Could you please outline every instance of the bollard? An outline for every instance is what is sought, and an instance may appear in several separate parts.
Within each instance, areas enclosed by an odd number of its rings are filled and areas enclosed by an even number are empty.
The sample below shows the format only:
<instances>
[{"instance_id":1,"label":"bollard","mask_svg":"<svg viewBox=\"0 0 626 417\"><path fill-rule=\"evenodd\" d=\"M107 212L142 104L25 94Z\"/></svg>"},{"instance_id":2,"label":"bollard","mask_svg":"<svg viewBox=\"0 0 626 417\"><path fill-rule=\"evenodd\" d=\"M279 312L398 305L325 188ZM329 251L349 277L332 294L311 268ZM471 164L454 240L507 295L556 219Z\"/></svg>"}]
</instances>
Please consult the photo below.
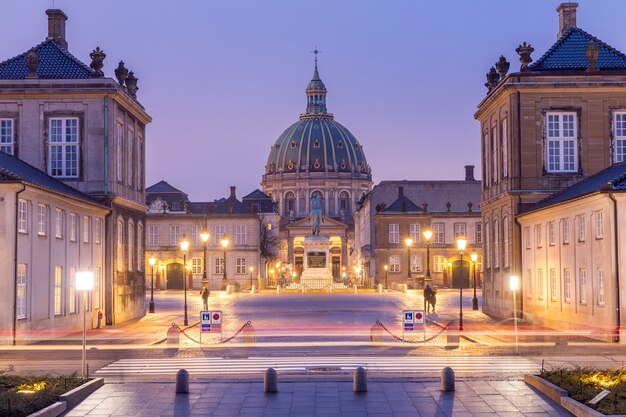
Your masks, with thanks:
<instances>
[{"instance_id":1,"label":"bollard","mask_svg":"<svg viewBox=\"0 0 626 417\"><path fill-rule=\"evenodd\" d=\"M256 341L256 336L254 326L250 325L243 328L243 343L246 344L254 344Z\"/></svg>"},{"instance_id":2,"label":"bollard","mask_svg":"<svg viewBox=\"0 0 626 417\"><path fill-rule=\"evenodd\" d=\"M279 294L280 294L281 289L280 284L276 286L276 293Z\"/></svg>"},{"instance_id":3,"label":"bollard","mask_svg":"<svg viewBox=\"0 0 626 417\"><path fill-rule=\"evenodd\" d=\"M252 285L251 288L250 293L251 291L251 295L252 294L256 293L256 289L255 285Z\"/></svg>"},{"instance_id":4,"label":"bollard","mask_svg":"<svg viewBox=\"0 0 626 417\"><path fill-rule=\"evenodd\" d=\"M333 291L333 286L332 284L330 285L328 290L331 295Z\"/></svg>"},{"instance_id":5,"label":"bollard","mask_svg":"<svg viewBox=\"0 0 626 417\"><path fill-rule=\"evenodd\" d=\"M353 287L353 292L355 293L359 292L358 291L356 283Z\"/></svg>"},{"instance_id":6,"label":"bollard","mask_svg":"<svg viewBox=\"0 0 626 417\"><path fill-rule=\"evenodd\" d=\"M441 391L446 392L450 392L455 391L455 377L453 369L449 367L445 367L441 372Z\"/></svg>"},{"instance_id":7,"label":"bollard","mask_svg":"<svg viewBox=\"0 0 626 417\"><path fill-rule=\"evenodd\" d=\"M305 285L301 284L301 293L304 293L302 294L306 293L306 289Z\"/></svg>"},{"instance_id":8,"label":"bollard","mask_svg":"<svg viewBox=\"0 0 626 417\"><path fill-rule=\"evenodd\" d=\"M452 328L448 327L446 331L447 337L447 342L446 349L454 349L459 348L460 345L460 341L459 332L457 328Z\"/></svg>"},{"instance_id":9,"label":"bollard","mask_svg":"<svg viewBox=\"0 0 626 417\"><path fill-rule=\"evenodd\" d=\"M176 378L176 394L188 394L189 392L189 376L188 372L184 369L180 369L177 373Z\"/></svg>"},{"instance_id":10,"label":"bollard","mask_svg":"<svg viewBox=\"0 0 626 417\"><path fill-rule=\"evenodd\" d=\"M226 291L227 295L231 295L234 291L234 286L232 285L227 285L226 287Z\"/></svg>"},{"instance_id":11,"label":"bollard","mask_svg":"<svg viewBox=\"0 0 626 417\"><path fill-rule=\"evenodd\" d=\"M277 372L272 368L268 368L265 373L264 378L264 393L274 393L278 392L278 383Z\"/></svg>"},{"instance_id":12,"label":"bollard","mask_svg":"<svg viewBox=\"0 0 626 417\"><path fill-rule=\"evenodd\" d=\"M382 284L378 284L377 288L377 292L379 293L383 293L383 286Z\"/></svg>"},{"instance_id":13,"label":"bollard","mask_svg":"<svg viewBox=\"0 0 626 417\"><path fill-rule=\"evenodd\" d=\"M402 288L402 292L405 293L409 292L408 291L408 287L407 284L403 284Z\"/></svg>"},{"instance_id":14,"label":"bollard","mask_svg":"<svg viewBox=\"0 0 626 417\"><path fill-rule=\"evenodd\" d=\"M377 343L383 342L383 334L382 327L377 324L376 324L371 327L370 334L370 342L379 342Z\"/></svg>"},{"instance_id":15,"label":"bollard","mask_svg":"<svg viewBox=\"0 0 626 417\"><path fill-rule=\"evenodd\" d=\"M167 345L175 345L177 348L179 345L180 333L180 329L173 323L171 327L168 329L167 334Z\"/></svg>"},{"instance_id":16,"label":"bollard","mask_svg":"<svg viewBox=\"0 0 626 417\"><path fill-rule=\"evenodd\" d=\"M353 392L367 392L367 376L366 371L363 367L359 367L355 369L353 377Z\"/></svg>"}]
</instances>

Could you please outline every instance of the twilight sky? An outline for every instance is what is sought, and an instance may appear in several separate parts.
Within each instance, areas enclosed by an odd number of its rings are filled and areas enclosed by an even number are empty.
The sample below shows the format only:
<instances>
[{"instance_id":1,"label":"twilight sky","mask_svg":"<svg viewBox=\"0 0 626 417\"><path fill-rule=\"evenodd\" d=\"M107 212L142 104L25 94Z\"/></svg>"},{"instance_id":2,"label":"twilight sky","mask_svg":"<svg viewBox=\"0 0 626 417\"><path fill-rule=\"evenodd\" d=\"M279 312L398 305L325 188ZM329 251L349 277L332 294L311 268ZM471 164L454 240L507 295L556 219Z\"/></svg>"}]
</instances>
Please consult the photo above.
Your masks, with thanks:
<instances>
[{"instance_id":1,"label":"twilight sky","mask_svg":"<svg viewBox=\"0 0 626 417\"><path fill-rule=\"evenodd\" d=\"M305 88L313 72L313 50L316 44L320 50L320 74L328 89L328 110L359 139L372 168L374 180L463 179L463 165L476 164L479 178L479 128L473 117L477 104L485 95L485 74L502 53L511 63L511 71L520 68L515 48L524 40L535 47L534 59L538 59L556 40L559 1L549 0L399 0L395 1L365 0L168 0L55 0L55 6L68 14L67 37L70 51L88 65L90 51L98 45L106 51L105 75L114 78L113 70L121 58L139 78L138 97L154 120L147 130L147 186L163 179L189 194L193 201L211 200L228 194L228 186L237 185L239 198L259 187L270 147L281 133L305 110ZM46 9L52 7L52 0L5 1L0 19L0 60L9 59L43 40L47 33ZM626 30L622 24L626 11L626 0L579 0L578 26L621 51L626 51Z\"/></svg>"}]
</instances>

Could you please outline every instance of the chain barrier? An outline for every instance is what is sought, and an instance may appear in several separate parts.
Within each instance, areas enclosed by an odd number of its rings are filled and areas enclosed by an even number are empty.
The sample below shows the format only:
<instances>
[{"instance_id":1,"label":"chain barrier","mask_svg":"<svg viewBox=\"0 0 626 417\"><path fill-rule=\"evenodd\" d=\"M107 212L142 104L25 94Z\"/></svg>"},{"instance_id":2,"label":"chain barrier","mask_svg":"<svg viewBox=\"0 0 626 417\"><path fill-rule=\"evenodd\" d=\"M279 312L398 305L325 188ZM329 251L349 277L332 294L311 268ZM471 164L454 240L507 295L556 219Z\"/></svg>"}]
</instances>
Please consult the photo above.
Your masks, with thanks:
<instances>
[{"instance_id":1,"label":"chain barrier","mask_svg":"<svg viewBox=\"0 0 626 417\"><path fill-rule=\"evenodd\" d=\"M251 321L248 321L242 325L233 335L225 339L221 340L217 342L209 343L201 343L200 340L196 339L185 332L190 328L195 326L188 327L184 330L180 328L176 323L172 323L172 327L178 328L180 333L190 340L200 345L201 349L203 345L215 345L224 344L229 342L239 335L246 327L251 326Z\"/></svg>"},{"instance_id":2,"label":"chain barrier","mask_svg":"<svg viewBox=\"0 0 626 417\"><path fill-rule=\"evenodd\" d=\"M383 324L378 320L376 320L376 325L380 326L384 330L390 335L397 340L406 343L411 343L416 344L421 343L425 343L433 340L439 336L450 326L456 321L451 319L445 326L443 326L433 321L429 320L428 321L440 327L439 331L431 336L423 340L411 340L398 336L394 334Z\"/></svg>"}]
</instances>

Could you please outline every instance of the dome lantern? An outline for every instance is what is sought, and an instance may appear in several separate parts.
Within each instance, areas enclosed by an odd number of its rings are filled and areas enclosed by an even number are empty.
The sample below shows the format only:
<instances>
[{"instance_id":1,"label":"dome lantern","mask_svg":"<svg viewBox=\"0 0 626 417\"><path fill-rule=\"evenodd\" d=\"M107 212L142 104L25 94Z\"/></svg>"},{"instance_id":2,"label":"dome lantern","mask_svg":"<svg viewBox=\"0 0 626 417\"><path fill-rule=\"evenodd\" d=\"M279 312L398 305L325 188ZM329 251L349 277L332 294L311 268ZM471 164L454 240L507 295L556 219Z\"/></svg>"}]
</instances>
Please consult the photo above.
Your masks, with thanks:
<instances>
[{"instance_id":1,"label":"dome lantern","mask_svg":"<svg viewBox=\"0 0 626 417\"><path fill-rule=\"evenodd\" d=\"M318 60L317 56L320 51L316 49L312 52L316 55L314 60L315 64L314 73L312 78L306 89L307 99L307 104L306 115L327 115L326 100L326 96L327 90L319 75L318 68Z\"/></svg>"}]
</instances>

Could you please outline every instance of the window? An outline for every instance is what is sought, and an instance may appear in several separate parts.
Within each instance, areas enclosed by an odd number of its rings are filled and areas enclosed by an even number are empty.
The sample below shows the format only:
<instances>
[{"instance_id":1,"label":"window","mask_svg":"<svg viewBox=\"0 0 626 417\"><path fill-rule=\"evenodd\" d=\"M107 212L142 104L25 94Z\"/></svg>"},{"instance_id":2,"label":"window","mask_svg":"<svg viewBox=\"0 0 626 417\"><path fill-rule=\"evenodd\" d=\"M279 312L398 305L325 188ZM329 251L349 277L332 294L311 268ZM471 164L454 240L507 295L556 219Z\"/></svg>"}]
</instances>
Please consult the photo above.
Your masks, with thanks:
<instances>
[{"instance_id":1,"label":"window","mask_svg":"<svg viewBox=\"0 0 626 417\"><path fill-rule=\"evenodd\" d=\"M489 184L491 183L490 178L490 167L489 152L490 148L489 141L488 127L485 130L483 142L484 154L483 158L484 164L484 169L482 170L483 178L483 183L482 185L483 189L488 188Z\"/></svg>"},{"instance_id":2,"label":"window","mask_svg":"<svg viewBox=\"0 0 626 417\"><path fill-rule=\"evenodd\" d=\"M455 238L461 237L465 237L466 235L466 223L454 223L454 234Z\"/></svg>"},{"instance_id":3,"label":"window","mask_svg":"<svg viewBox=\"0 0 626 417\"><path fill-rule=\"evenodd\" d=\"M124 128L122 124L117 124L117 134L116 157L116 165L117 165L116 169L117 181L122 183L123 177L123 136Z\"/></svg>"},{"instance_id":4,"label":"window","mask_svg":"<svg viewBox=\"0 0 626 417\"><path fill-rule=\"evenodd\" d=\"M144 236L143 225L140 221L137 226L137 257L136 255L137 261L137 271L142 271L145 264L144 259L144 251L143 246Z\"/></svg>"},{"instance_id":5,"label":"window","mask_svg":"<svg viewBox=\"0 0 626 417\"><path fill-rule=\"evenodd\" d=\"M605 283L603 269L599 268L597 270L597 287L598 291L597 298L597 304L600 305L605 305Z\"/></svg>"},{"instance_id":6,"label":"window","mask_svg":"<svg viewBox=\"0 0 626 417\"><path fill-rule=\"evenodd\" d=\"M546 166L548 172L577 172L577 149L576 144L577 130L575 118L576 114L571 112L565 113L555 113L551 112L546 114Z\"/></svg>"},{"instance_id":7,"label":"window","mask_svg":"<svg viewBox=\"0 0 626 417\"><path fill-rule=\"evenodd\" d=\"M399 243L399 225L397 224L389 224L389 243Z\"/></svg>"},{"instance_id":8,"label":"window","mask_svg":"<svg viewBox=\"0 0 626 417\"><path fill-rule=\"evenodd\" d=\"M532 246L531 238L530 227L525 227L524 230L524 236L525 246L527 250L530 250Z\"/></svg>"},{"instance_id":9,"label":"window","mask_svg":"<svg viewBox=\"0 0 626 417\"><path fill-rule=\"evenodd\" d=\"M222 257L220 258L215 258L215 274L223 274L224 272L224 258Z\"/></svg>"},{"instance_id":10,"label":"window","mask_svg":"<svg viewBox=\"0 0 626 417\"><path fill-rule=\"evenodd\" d=\"M118 219L117 226L117 245L116 249L117 271L123 271L124 259L123 261L124 251L123 241L124 233L124 224L122 219Z\"/></svg>"},{"instance_id":11,"label":"window","mask_svg":"<svg viewBox=\"0 0 626 417\"><path fill-rule=\"evenodd\" d=\"M225 227L223 226L215 226L214 229L214 244L219 245L223 237L225 237Z\"/></svg>"},{"instance_id":12,"label":"window","mask_svg":"<svg viewBox=\"0 0 626 417\"><path fill-rule=\"evenodd\" d=\"M15 155L15 143L14 136L13 119L0 119L0 152L4 152L11 155Z\"/></svg>"},{"instance_id":13,"label":"window","mask_svg":"<svg viewBox=\"0 0 626 417\"><path fill-rule=\"evenodd\" d=\"M421 235L422 237L421 229L421 225L418 223L413 223L409 225L409 228L410 236L413 240L414 244L417 244L421 243Z\"/></svg>"},{"instance_id":14,"label":"window","mask_svg":"<svg viewBox=\"0 0 626 417\"><path fill-rule=\"evenodd\" d=\"M28 220L27 222L28 214L28 205L27 200L19 199L18 206L18 231L21 233L28 233Z\"/></svg>"},{"instance_id":15,"label":"window","mask_svg":"<svg viewBox=\"0 0 626 417\"><path fill-rule=\"evenodd\" d=\"M247 242L247 238L246 240L247 234L247 229L245 225L239 225L237 226L236 227L236 244L239 245L245 245Z\"/></svg>"},{"instance_id":16,"label":"window","mask_svg":"<svg viewBox=\"0 0 626 417\"><path fill-rule=\"evenodd\" d=\"M27 319L27 269L26 264L21 263L17 265L17 319Z\"/></svg>"},{"instance_id":17,"label":"window","mask_svg":"<svg viewBox=\"0 0 626 417\"><path fill-rule=\"evenodd\" d=\"M443 272L445 268L445 259L443 256L439 255L434 255L433 258L433 268L434 272Z\"/></svg>"},{"instance_id":18,"label":"window","mask_svg":"<svg viewBox=\"0 0 626 417\"><path fill-rule=\"evenodd\" d=\"M134 254L134 223L131 221L129 221L128 226L128 258L127 260L128 270L131 271L133 270Z\"/></svg>"},{"instance_id":19,"label":"window","mask_svg":"<svg viewBox=\"0 0 626 417\"><path fill-rule=\"evenodd\" d=\"M483 270L483 257L482 255L478 255L475 268L476 267L478 271L482 272Z\"/></svg>"},{"instance_id":20,"label":"window","mask_svg":"<svg viewBox=\"0 0 626 417\"><path fill-rule=\"evenodd\" d=\"M93 292L94 304L94 308L98 309L101 308L101 281L102 277L101 268L99 267L95 269L94 274L94 287Z\"/></svg>"},{"instance_id":21,"label":"window","mask_svg":"<svg viewBox=\"0 0 626 417\"><path fill-rule=\"evenodd\" d=\"M83 216L83 243L89 243L90 239L90 217L86 216Z\"/></svg>"},{"instance_id":22,"label":"window","mask_svg":"<svg viewBox=\"0 0 626 417\"><path fill-rule=\"evenodd\" d=\"M563 219L562 222L562 238L563 244L568 244L570 239L570 228L569 219Z\"/></svg>"},{"instance_id":23,"label":"window","mask_svg":"<svg viewBox=\"0 0 626 417\"><path fill-rule=\"evenodd\" d=\"M543 297L544 288L543 275L543 271L541 268L537 270L537 288L538 298L539 300L543 300L544 296Z\"/></svg>"},{"instance_id":24,"label":"window","mask_svg":"<svg viewBox=\"0 0 626 417\"><path fill-rule=\"evenodd\" d=\"M550 291L550 298L553 302L557 300L557 289L556 272L554 268L549 269Z\"/></svg>"},{"instance_id":25,"label":"window","mask_svg":"<svg viewBox=\"0 0 626 417\"><path fill-rule=\"evenodd\" d=\"M96 218L94 222L94 240L96 244L100 244L101 242L102 228L102 222L100 218Z\"/></svg>"},{"instance_id":26,"label":"window","mask_svg":"<svg viewBox=\"0 0 626 417\"><path fill-rule=\"evenodd\" d=\"M181 238L181 232L182 230L180 226L170 226L170 245L178 245Z\"/></svg>"},{"instance_id":27,"label":"window","mask_svg":"<svg viewBox=\"0 0 626 417\"><path fill-rule=\"evenodd\" d=\"M411 255L411 272L414 273L419 273L423 271L423 260L421 256L417 255Z\"/></svg>"},{"instance_id":28,"label":"window","mask_svg":"<svg viewBox=\"0 0 626 417\"><path fill-rule=\"evenodd\" d=\"M137 166L137 182L136 180L138 190L143 190L143 173L144 169L143 164L144 153L142 144L143 142L141 137L138 137L136 143L137 141L137 154L136 158Z\"/></svg>"},{"instance_id":29,"label":"window","mask_svg":"<svg viewBox=\"0 0 626 417\"><path fill-rule=\"evenodd\" d=\"M527 298L529 298L529 299L533 297L533 288L532 271L531 269L527 269L526 274L526 287L525 289Z\"/></svg>"},{"instance_id":30,"label":"window","mask_svg":"<svg viewBox=\"0 0 626 417\"><path fill-rule=\"evenodd\" d=\"M542 225L535 225L535 237L537 248L541 248L543 245Z\"/></svg>"},{"instance_id":31,"label":"window","mask_svg":"<svg viewBox=\"0 0 626 417\"><path fill-rule=\"evenodd\" d=\"M582 268L579 268L579 304L586 304L586 291L587 287L586 276L586 269Z\"/></svg>"},{"instance_id":32,"label":"window","mask_svg":"<svg viewBox=\"0 0 626 417\"><path fill-rule=\"evenodd\" d=\"M200 234L201 230L201 226L192 226L191 228L192 242L191 242L193 246L196 246L201 244Z\"/></svg>"},{"instance_id":33,"label":"window","mask_svg":"<svg viewBox=\"0 0 626 417\"><path fill-rule=\"evenodd\" d=\"M247 272L246 269L246 258L243 258L240 257L236 258L236 274L244 274Z\"/></svg>"},{"instance_id":34,"label":"window","mask_svg":"<svg viewBox=\"0 0 626 417\"><path fill-rule=\"evenodd\" d=\"M444 223L434 223L432 228L433 234L434 239L433 240L435 244L444 244L445 242L445 227Z\"/></svg>"},{"instance_id":35,"label":"window","mask_svg":"<svg viewBox=\"0 0 626 417\"><path fill-rule=\"evenodd\" d=\"M475 225L475 240L476 244L481 244L483 243L482 232L482 223L478 222Z\"/></svg>"},{"instance_id":36,"label":"window","mask_svg":"<svg viewBox=\"0 0 626 417\"><path fill-rule=\"evenodd\" d=\"M133 160L134 162L134 134L132 130L129 130L127 134L127 162L126 166L127 170L127 181L129 186L133 186L134 173L133 169L134 165Z\"/></svg>"},{"instance_id":37,"label":"window","mask_svg":"<svg viewBox=\"0 0 626 417\"><path fill-rule=\"evenodd\" d=\"M78 118L51 118L49 122L49 142L48 146L49 150L48 160L49 165L48 174L54 177L75 178L79 176L79 123Z\"/></svg>"},{"instance_id":38,"label":"window","mask_svg":"<svg viewBox=\"0 0 626 417\"><path fill-rule=\"evenodd\" d=\"M509 266L509 250L510 246L509 239L509 230L510 224L508 215L503 218L503 267L508 268Z\"/></svg>"},{"instance_id":39,"label":"window","mask_svg":"<svg viewBox=\"0 0 626 417\"><path fill-rule=\"evenodd\" d=\"M42 204L38 204L38 235L43 236L47 235L46 234L47 228L47 208L46 206Z\"/></svg>"},{"instance_id":40,"label":"window","mask_svg":"<svg viewBox=\"0 0 626 417\"><path fill-rule=\"evenodd\" d=\"M54 281L54 313L56 317L62 314L62 266L55 266Z\"/></svg>"},{"instance_id":41,"label":"window","mask_svg":"<svg viewBox=\"0 0 626 417\"><path fill-rule=\"evenodd\" d=\"M61 239L63 238L63 211L59 208L55 209L55 237Z\"/></svg>"},{"instance_id":42,"label":"window","mask_svg":"<svg viewBox=\"0 0 626 417\"><path fill-rule=\"evenodd\" d=\"M76 302L77 301L76 296L76 267L70 267L69 286L68 294L69 298L69 314L75 314L77 309Z\"/></svg>"},{"instance_id":43,"label":"window","mask_svg":"<svg viewBox=\"0 0 626 417\"><path fill-rule=\"evenodd\" d=\"M499 260L501 252L500 241L500 236L499 238L500 233L499 220L495 219L493 225L494 229L493 244L494 248L493 267L498 269L499 265Z\"/></svg>"},{"instance_id":44,"label":"window","mask_svg":"<svg viewBox=\"0 0 626 417\"><path fill-rule=\"evenodd\" d=\"M485 266L488 268L492 267L491 266L491 249L490 242L491 244L490 231L490 224L486 222L485 227L485 246L484 244L485 252Z\"/></svg>"},{"instance_id":45,"label":"window","mask_svg":"<svg viewBox=\"0 0 626 417\"><path fill-rule=\"evenodd\" d=\"M492 182L497 184L499 172L498 161L497 138L497 127L493 127L491 131L492 151Z\"/></svg>"},{"instance_id":46,"label":"window","mask_svg":"<svg viewBox=\"0 0 626 417\"><path fill-rule=\"evenodd\" d=\"M77 238L77 223L76 214L72 213L70 213L70 241L75 242Z\"/></svg>"},{"instance_id":47,"label":"window","mask_svg":"<svg viewBox=\"0 0 626 417\"><path fill-rule=\"evenodd\" d=\"M549 246L554 246L555 244L555 226L554 222L549 222L548 225L548 242Z\"/></svg>"},{"instance_id":48,"label":"window","mask_svg":"<svg viewBox=\"0 0 626 417\"><path fill-rule=\"evenodd\" d=\"M159 226L149 226L148 229L148 245L151 246L158 246L159 244Z\"/></svg>"},{"instance_id":49,"label":"window","mask_svg":"<svg viewBox=\"0 0 626 417\"><path fill-rule=\"evenodd\" d=\"M196 257L192 258L192 273L195 274L202 274L203 272L203 258L199 257Z\"/></svg>"},{"instance_id":50,"label":"window","mask_svg":"<svg viewBox=\"0 0 626 417\"><path fill-rule=\"evenodd\" d=\"M578 241L583 242L581 241L585 241L586 237L585 230L585 217L581 215L582 216L578 216Z\"/></svg>"},{"instance_id":51,"label":"window","mask_svg":"<svg viewBox=\"0 0 626 417\"><path fill-rule=\"evenodd\" d=\"M502 173L503 177L508 177L508 148L507 125L507 119L503 119L501 126L501 140L502 162Z\"/></svg>"},{"instance_id":52,"label":"window","mask_svg":"<svg viewBox=\"0 0 626 417\"><path fill-rule=\"evenodd\" d=\"M397 255L391 255L389 258L389 272L394 272L399 273L400 271L400 257Z\"/></svg>"},{"instance_id":53,"label":"window","mask_svg":"<svg viewBox=\"0 0 626 417\"><path fill-rule=\"evenodd\" d=\"M566 268L563 271L563 281L564 301L567 303L571 302L571 283L570 270Z\"/></svg>"},{"instance_id":54,"label":"window","mask_svg":"<svg viewBox=\"0 0 626 417\"><path fill-rule=\"evenodd\" d=\"M620 112L614 114L614 125L613 127L614 141L613 148L614 146L613 159L614 163L626 161L626 112Z\"/></svg>"},{"instance_id":55,"label":"window","mask_svg":"<svg viewBox=\"0 0 626 417\"><path fill-rule=\"evenodd\" d=\"M603 237L603 212L599 211L595 213L596 225L596 239L602 239Z\"/></svg>"}]
</instances>

